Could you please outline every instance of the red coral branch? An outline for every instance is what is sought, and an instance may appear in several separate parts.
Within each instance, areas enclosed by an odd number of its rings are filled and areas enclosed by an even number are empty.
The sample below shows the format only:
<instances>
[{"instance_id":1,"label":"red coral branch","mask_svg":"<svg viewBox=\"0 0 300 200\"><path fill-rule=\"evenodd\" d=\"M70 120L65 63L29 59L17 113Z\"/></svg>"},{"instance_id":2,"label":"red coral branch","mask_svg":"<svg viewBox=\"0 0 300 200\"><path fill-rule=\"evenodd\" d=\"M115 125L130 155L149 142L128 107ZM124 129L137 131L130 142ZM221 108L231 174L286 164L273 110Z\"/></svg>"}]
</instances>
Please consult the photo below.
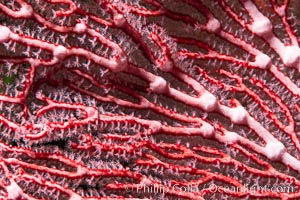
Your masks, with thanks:
<instances>
[{"instance_id":1,"label":"red coral branch","mask_svg":"<svg viewBox=\"0 0 300 200\"><path fill-rule=\"evenodd\" d=\"M280 3L274 0L264 1L245 0L237 1L224 0L212 1L178 0L141 0L137 1L111 0L84 1L80 0L16 0L0 2L0 130L0 199L7 199L165 199L300 199L299 126L300 122L299 87L300 58L298 14L294 8L300 6L298 2L286 0Z\"/></svg>"}]
</instances>

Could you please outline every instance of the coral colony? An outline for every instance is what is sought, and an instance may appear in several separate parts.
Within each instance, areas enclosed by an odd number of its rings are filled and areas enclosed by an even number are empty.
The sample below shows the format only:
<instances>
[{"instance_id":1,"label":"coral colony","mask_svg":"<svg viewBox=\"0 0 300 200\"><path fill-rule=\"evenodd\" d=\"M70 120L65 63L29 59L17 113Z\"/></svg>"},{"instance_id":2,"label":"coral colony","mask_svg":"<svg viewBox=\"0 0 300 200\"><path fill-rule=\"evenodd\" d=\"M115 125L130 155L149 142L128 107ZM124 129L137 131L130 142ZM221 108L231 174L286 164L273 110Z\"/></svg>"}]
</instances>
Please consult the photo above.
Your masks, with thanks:
<instances>
[{"instance_id":1,"label":"coral colony","mask_svg":"<svg viewBox=\"0 0 300 200\"><path fill-rule=\"evenodd\" d=\"M0 0L0 199L18 200L49 199L73 200L112 199L159 199L163 200L174 199L300 199L300 75L300 22L300 1L295 0L46 0Z\"/></svg>"}]
</instances>

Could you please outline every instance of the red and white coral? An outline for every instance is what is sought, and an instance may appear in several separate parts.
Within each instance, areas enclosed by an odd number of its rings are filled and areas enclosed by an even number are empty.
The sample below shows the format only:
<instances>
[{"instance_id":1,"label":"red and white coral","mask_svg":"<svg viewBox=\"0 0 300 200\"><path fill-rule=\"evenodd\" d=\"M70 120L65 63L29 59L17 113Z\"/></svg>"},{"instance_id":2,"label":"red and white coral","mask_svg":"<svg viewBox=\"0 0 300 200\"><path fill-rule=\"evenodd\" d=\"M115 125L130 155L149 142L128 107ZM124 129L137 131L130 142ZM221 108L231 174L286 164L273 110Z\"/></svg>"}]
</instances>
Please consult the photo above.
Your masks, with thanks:
<instances>
[{"instance_id":1,"label":"red and white coral","mask_svg":"<svg viewBox=\"0 0 300 200\"><path fill-rule=\"evenodd\" d=\"M0 75L1 79L0 110L1 133L0 150L0 194L2 199L171 199L234 199L263 198L300 199L299 116L299 85L300 59L298 14L293 10L299 6L299 1L287 0L282 1L220 0L216 1L178 0L142 0L138 1L114 0L83 1L79 0L10 0L0 1ZM154 192L151 188L160 188L159 192Z\"/></svg>"}]
</instances>

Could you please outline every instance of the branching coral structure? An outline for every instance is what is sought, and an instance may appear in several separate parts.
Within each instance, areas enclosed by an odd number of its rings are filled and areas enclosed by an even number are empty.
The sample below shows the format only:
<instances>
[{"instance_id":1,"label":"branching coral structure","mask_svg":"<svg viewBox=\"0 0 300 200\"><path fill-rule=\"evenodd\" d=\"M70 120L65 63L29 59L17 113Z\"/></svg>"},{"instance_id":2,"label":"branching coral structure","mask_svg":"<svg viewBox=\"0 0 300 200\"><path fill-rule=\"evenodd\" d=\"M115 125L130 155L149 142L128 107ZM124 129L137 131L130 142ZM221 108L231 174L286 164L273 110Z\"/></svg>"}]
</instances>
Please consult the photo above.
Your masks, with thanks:
<instances>
[{"instance_id":1,"label":"branching coral structure","mask_svg":"<svg viewBox=\"0 0 300 200\"><path fill-rule=\"evenodd\" d=\"M300 2L296 0L91 0L0 0L0 199L68 199L72 200L113 199L196 199L300 199L300 102L300 47Z\"/></svg>"}]
</instances>

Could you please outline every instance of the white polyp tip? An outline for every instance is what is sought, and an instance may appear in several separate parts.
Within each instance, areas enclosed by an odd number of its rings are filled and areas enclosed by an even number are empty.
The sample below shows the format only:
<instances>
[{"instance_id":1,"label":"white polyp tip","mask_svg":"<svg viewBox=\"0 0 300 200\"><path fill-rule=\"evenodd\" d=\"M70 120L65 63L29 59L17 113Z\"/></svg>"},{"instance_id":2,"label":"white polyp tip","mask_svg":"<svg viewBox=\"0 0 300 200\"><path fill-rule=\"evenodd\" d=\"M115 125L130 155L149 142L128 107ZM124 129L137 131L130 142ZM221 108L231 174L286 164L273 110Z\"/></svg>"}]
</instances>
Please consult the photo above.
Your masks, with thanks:
<instances>
[{"instance_id":1,"label":"white polyp tip","mask_svg":"<svg viewBox=\"0 0 300 200\"><path fill-rule=\"evenodd\" d=\"M172 71L173 67L173 63L170 61L168 60L162 64L159 64L158 67L161 71L165 72L169 72Z\"/></svg>"},{"instance_id":2,"label":"white polyp tip","mask_svg":"<svg viewBox=\"0 0 300 200\"><path fill-rule=\"evenodd\" d=\"M290 126L286 126L284 129L284 131L286 131L288 133L293 134L295 131L295 129L293 125L288 125Z\"/></svg>"},{"instance_id":3,"label":"white polyp tip","mask_svg":"<svg viewBox=\"0 0 300 200\"><path fill-rule=\"evenodd\" d=\"M85 111L86 111L88 119L89 118L93 118L94 116L98 116L98 112L97 109L96 109L93 107L87 107Z\"/></svg>"},{"instance_id":4,"label":"white polyp tip","mask_svg":"<svg viewBox=\"0 0 300 200\"><path fill-rule=\"evenodd\" d=\"M259 36L268 36L271 32L272 34L272 25L269 19L263 16L264 17L260 17L256 20L254 22L251 27L253 32Z\"/></svg>"},{"instance_id":5,"label":"white polyp tip","mask_svg":"<svg viewBox=\"0 0 300 200\"><path fill-rule=\"evenodd\" d=\"M86 32L87 28L86 24L84 23L77 23L74 28L73 30L78 33L82 33Z\"/></svg>"},{"instance_id":6,"label":"white polyp tip","mask_svg":"<svg viewBox=\"0 0 300 200\"><path fill-rule=\"evenodd\" d=\"M118 26L116 27L121 27L125 24L126 20L124 16L120 14L116 14L115 16L114 14L113 21L114 25Z\"/></svg>"},{"instance_id":7,"label":"white polyp tip","mask_svg":"<svg viewBox=\"0 0 300 200\"><path fill-rule=\"evenodd\" d=\"M225 132L225 133L226 143L228 144L232 144L236 143L239 139L239 135L234 132L228 131Z\"/></svg>"},{"instance_id":8,"label":"white polyp tip","mask_svg":"<svg viewBox=\"0 0 300 200\"><path fill-rule=\"evenodd\" d=\"M200 131L203 137L206 138L211 138L215 135L215 131L214 127L207 123L203 124L202 125L200 128Z\"/></svg>"},{"instance_id":9,"label":"white polyp tip","mask_svg":"<svg viewBox=\"0 0 300 200\"><path fill-rule=\"evenodd\" d=\"M271 66L272 62L271 58L265 54L262 53L258 55L255 58L255 60L254 65L259 68L263 69L267 69Z\"/></svg>"},{"instance_id":10,"label":"white polyp tip","mask_svg":"<svg viewBox=\"0 0 300 200\"><path fill-rule=\"evenodd\" d=\"M74 195L73 193L69 200L82 200L82 197L79 195L74 193Z\"/></svg>"},{"instance_id":11,"label":"white polyp tip","mask_svg":"<svg viewBox=\"0 0 300 200\"><path fill-rule=\"evenodd\" d=\"M280 17L284 17L286 14L285 10L285 6L283 5L277 9L277 12Z\"/></svg>"},{"instance_id":12,"label":"white polyp tip","mask_svg":"<svg viewBox=\"0 0 300 200\"><path fill-rule=\"evenodd\" d=\"M203 110L207 112L211 112L216 109L217 105L217 98L212 94L207 91L205 91L200 97L198 101L199 105Z\"/></svg>"},{"instance_id":13,"label":"white polyp tip","mask_svg":"<svg viewBox=\"0 0 300 200\"><path fill-rule=\"evenodd\" d=\"M77 174L81 176L86 174L87 172L88 171L84 168L80 166L77 168Z\"/></svg>"},{"instance_id":14,"label":"white polyp tip","mask_svg":"<svg viewBox=\"0 0 300 200\"><path fill-rule=\"evenodd\" d=\"M165 79L161 77L156 77L149 85L151 91L157 94L162 94L167 91L168 85Z\"/></svg>"},{"instance_id":15,"label":"white polyp tip","mask_svg":"<svg viewBox=\"0 0 300 200\"><path fill-rule=\"evenodd\" d=\"M10 36L11 32L9 28L5 26L1 26L0 24L0 43L4 43L8 41L10 38Z\"/></svg>"},{"instance_id":16,"label":"white polyp tip","mask_svg":"<svg viewBox=\"0 0 300 200\"><path fill-rule=\"evenodd\" d=\"M206 25L207 31L211 32L212 33L216 33L220 31L221 30L221 26L220 22L216 19L214 18L210 18L212 19L209 19Z\"/></svg>"},{"instance_id":17,"label":"white polyp tip","mask_svg":"<svg viewBox=\"0 0 300 200\"><path fill-rule=\"evenodd\" d=\"M151 185L152 182L146 177L143 177L140 182L141 185L146 186Z\"/></svg>"},{"instance_id":18,"label":"white polyp tip","mask_svg":"<svg viewBox=\"0 0 300 200\"><path fill-rule=\"evenodd\" d=\"M58 45L60 46L56 47L55 48L53 54L53 56L60 60L64 58L65 56L66 58L67 52L67 48L66 48L63 46Z\"/></svg>"},{"instance_id":19,"label":"white polyp tip","mask_svg":"<svg viewBox=\"0 0 300 200\"><path fill-rule=\"evenodd\" d=\"M299 68L300 62L300 48L296 46L287 46L286 45L285 50L283 57L282 56L283 63L289 67Z\"/></svg>"},{"instance_id":20,"label":"white polyp tip","mask_svg":"<svg viewBox=\"0 0 300 200\"><path fill-rule=\"evenodd\" d=\"M247 112L242 106L238 106L234 108L230 108L232 109L232 112L230 114L230 118L233 123L238 124L245 124L247 119Z\"/></svg>"},{"instance_id":21,"label":"white polyp tip","mask_svg":"<svg viewBox=\"0 0 300 200\"><path fill-rule=\"evenodd\" d=\"M127 70L128 64L126 56L120 56L120 58L119 58L110 64L110 70L113 72L120 72L125 70L126 68Z\"/></svg>"},{"instance_id":22,"label":"white polyp tip","mask_svg":"<svg viewBox=\"0 0 300 200\"><path fill-rule=\"evenodd\" d=\"M267 142L266 146L265 147L266 156L271 160L276 161L281 160L281 159L283 155L286 151L286 149L285 147L281 142L277 141L270 141L272 142Z\"/></svg>"},{"instance_id":23,"label":"white polyp tip","mask_svg":"<svg viewBox=\"0 0 300 200\"><path fill-rule=\"evenodd\" d=\"M161 130L162 126L162 124L160 122L156 121L151 121L151 123L149 127L150 130L151 128L152 133L157 133Z\"/></svg>"},{"instance_id":24,"label":"white polyp tip","mask_svg":"<svg viewBox=\"0 0 300 200\"><path fill-rule=\"evenodd\" d=\"M18 184L13 181L12 180L10 185L6 187L6 190L8 194L8 197L6 198L11 199L18 199L22 194L22 190L19 186Z\"/></svg>"},{"instance_id":25,"label":"white polyp tip","mask_svg":"<svg viewBox=\"0 0 300 200\"><path fill-rule=\"evenodd\" d=\"M32 17L33 11L32 7L30 5L26 4L22 6L19 12L22 16L23 17L28 18Z\"/></svg>"}]
</instances>

